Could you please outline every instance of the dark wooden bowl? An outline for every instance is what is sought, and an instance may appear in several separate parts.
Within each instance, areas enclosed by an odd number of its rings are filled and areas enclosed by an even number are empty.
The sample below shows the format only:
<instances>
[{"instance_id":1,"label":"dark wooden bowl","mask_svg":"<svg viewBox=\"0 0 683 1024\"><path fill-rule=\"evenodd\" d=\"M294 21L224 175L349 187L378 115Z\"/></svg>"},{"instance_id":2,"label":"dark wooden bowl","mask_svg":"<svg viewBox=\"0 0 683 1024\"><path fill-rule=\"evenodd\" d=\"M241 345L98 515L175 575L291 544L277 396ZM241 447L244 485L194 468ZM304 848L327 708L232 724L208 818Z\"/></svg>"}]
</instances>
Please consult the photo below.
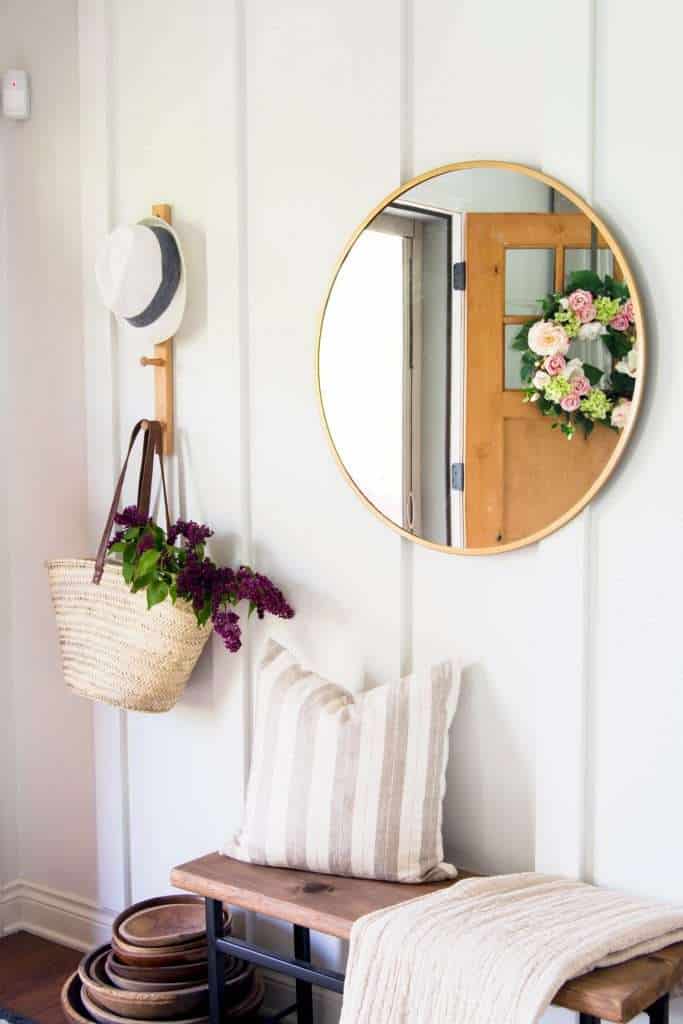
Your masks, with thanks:
<instances>
[{"instance_id":1,"label":"dark wooden bowl","mask_svg":"<svg viewBox=\"0 0 683 1024\"><path fill-rule=\"evenodd\" d=\"M172 991L200 984L206 985L208 981L207 964L199 977L179 980L165 980L159 977L160 972L171 969L165 968L152 968L148 969L150 976L143 979L126 977L119 974L120 967L114 962L114 953L110 952L104 961L104 972L109 983L116 987L130 991ZM238 972L241 962L232 957L226 957L225 964L225 973L226 983Z\"/></svg>"},{"instance_id":2,"label":"dark wooden bowl","mask_svg":"<svg viewBox=\"0 0 683 1024\"><path fill-rule=\"evenodd\" d=\"M140 966L127 964L119 959L116 952L113 948L109 960L109 965L119 978L146 982L158 980L162 982L182 981L188 984L193 981L204 981L208 976L208 964L207 960L168 966Z\"/></svg>"},{"instance_id":3,"label":"dark wooden bowl","mask_svg":"<svg viewBox=\"0 0 683 1024\"><path fill-rule=\"evenodd\" d=\"M112 1012L97 1005L91 998L84 986L81 992L81 999L86 1010L97 1024L137 1024L140 1018L128 1017ZM163 1020L163 1024L208 1024L208 1014L192 1017L158 1019Z\"/></svg>"},{"instance_id":4,"label":"dark wooden bowl","mask_svg":"<svg viewBox=\"0 0 683 1024\"><path fill-rule=\"evenodd\" d=\"M67 978L61 990L60 998L61 1006L67 1024L92 1024L93 1020L82 1002L81 993L82 985L77 970Z\"/></svg>"},{"instance_id":5,"label":"dark wooden bowl","mask_svg":"<svg viewBox=\"0 0 683 1024\"><path fill-rule=\"evenodd\" d=\"M106 1021L104 1011L98 1011L99 1017L95 1018L86 1005L83 998L82 985L78 972L74 972L66 980L61 991L61 1004L66 1024L105 1024L133 1024L132 1021L125 1022L119 1017L113 1014L106 1014ZM262 979L254 973L253 968L247 967L242 963L242 968L248 972L248 982L239 1001L227 1006L225 1014L226 1019L237 1019L256 1013L262 1004L264 996L264 987ZM209 1020L208 1015L201 1018L195 1018L191 1021L174 1021L167 1024L208 1024Z\"/></svg>"},{"instance_id":6,"label":"dark wooden bowl","mask_svg":"<svg viewBox=\"0 0 683 1024\"><path fill-rule=\"evenodd\" d=\"M113 934L111 944L118 960L129 965L139 967L159 967L176 966L186 964L194 964L207 960L208 953L206 941L202 940L198 942L170 947L159 947L147 948L131 946L121 941Z\"/></svg>"},{"instance_id":7,"label":"dark wooden bowl","mask_svg":"<svg viewBox=\"0 0 683 1024\"><path fill-rule=\"evenodd\" d=\"M205 910L204 901L201 897L190 895L170 895L150 899L132 905L118 915L113 924L113 933L122 943L137 947L167 947L186 944L204 939L205 932ZM228 922L228 915L224 912L224 923Z\"/></svg>"},{"instance_id":8,"label":"dark wooden bowl","mask_svg":"<svg viewBox=\"0 0 683 1024\"><path fill-rule=\"evenodd\" d=\"M251 1016L259 1010L264 1000L265 990L264 983L260 975L253 974L253 979L249 993L245 997L240 1003L227 1007L224 1016L227 1019L233 1020Z\"/></svg>"},{"instance_id":9,"label":"dark wooden bowl","mask_svg":"<svg viewBox=\"0 0 683 1024\"><path fill-rule=\"evenodd\" d=\"M104 972L109 983L120 989L139 992L152 991L173 991L189 987L193 984L205 984L207 980L207 971L197 978L183 978L179 980L163 980L159 979L153 980L149 979L143 980L129 978L119 975L115 966L112 961L112 955L111 950L104 960ZM156 968L157 973L165 968Z\"/></svg>"},{"instance_id":10,"label":"dark wooden bowl","mask_svg":"<svg viewBox=\"0 0 683 1024\"><path fill-rule=\"evenodd\" d=\"M167 1020L177 1018L190 1018L204 1014L206 1010L208 988L206 983L172 990L132 991L119 988L111 984L104 969L105 962L110 950L108 945L99 948L86 955L79 965L78 972L83 986L82 997L85 1007L98 1019L92 1007L121 1017L139 1020Z\"/></svg>"}]
</instances>

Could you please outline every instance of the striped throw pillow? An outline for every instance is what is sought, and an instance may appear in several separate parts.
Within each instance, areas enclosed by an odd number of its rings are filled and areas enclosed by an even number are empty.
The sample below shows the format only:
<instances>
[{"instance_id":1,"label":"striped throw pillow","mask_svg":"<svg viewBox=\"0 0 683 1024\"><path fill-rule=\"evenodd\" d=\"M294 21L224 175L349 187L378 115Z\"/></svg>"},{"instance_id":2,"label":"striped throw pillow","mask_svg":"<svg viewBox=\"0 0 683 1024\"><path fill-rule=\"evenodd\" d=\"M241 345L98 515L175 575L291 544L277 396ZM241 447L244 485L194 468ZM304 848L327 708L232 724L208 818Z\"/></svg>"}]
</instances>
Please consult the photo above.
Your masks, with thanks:
<instances>
[{"instance_id":1,"label":"striped throw pillow","mask_svg":"<svg viewBox=\"0 0 683 1024\"><path fill-rule=\"evenodd\" d=\"M455 877L457 869L443 861L442 814L448 747L448 732L458 701L460 674L450 663L356 695L304 669L287 650L271 640L261 665L253 755L242 831L223 850L227 855L251 863L411 883Z\"/></svg>"}]
</instances>

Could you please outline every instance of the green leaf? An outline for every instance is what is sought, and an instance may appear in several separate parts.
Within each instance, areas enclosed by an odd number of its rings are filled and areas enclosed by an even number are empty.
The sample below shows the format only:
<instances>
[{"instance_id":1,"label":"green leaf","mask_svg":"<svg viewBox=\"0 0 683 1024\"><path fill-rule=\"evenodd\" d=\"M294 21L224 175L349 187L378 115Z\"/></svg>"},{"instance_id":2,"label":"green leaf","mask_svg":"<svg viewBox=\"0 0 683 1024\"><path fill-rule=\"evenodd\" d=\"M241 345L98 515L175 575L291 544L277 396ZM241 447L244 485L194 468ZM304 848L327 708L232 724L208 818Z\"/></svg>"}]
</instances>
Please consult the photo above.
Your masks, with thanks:
<instances>
[{"instance_id":1,"label":"green leaf","mask_svg":"<svg viewBox=\"0 0 683 1024\"><path fill-rule=\"evenodd\" d=\"M516 351L524 351L528 350L528 341L526 337L521 337L518 335L516 339L512 343L510 347Z\"/></svg>"},{"instance_id":2,"label":"green leaf","mask_svg":"<svg viewBox=\"0 0 683 1024\"><path fill-rule=\"evenodd\" d=\"M137 541L133 541L126 544L124 548L123 559L125 564L131 564L134 562L137 550Z\"/></svg>"},{"instance_id":3,"label":"green leaf","mask_svg":"<svg viewBox=\"0 0 683 1024\"><path fill-rule=\"evenodd\" d=\"M208 598L200 611L196 613L198 623L201 627L207 622L211 614L211 603Z\"/></svg>"},{"instance_id":4,"label":"green leaf","mask_svg":"<svg viewBox=\"0 0 683 1024\"><path fill-rule=\"evenodd\" d=\"M632 398L635 388L635 380L628 375L614 370L611 375L611 389L617 396L622 397Z\"/></svg>"},{"instance_id":5,"label":"green leaf","mask_svg":"<svg viewBox=\"0 0 683 1024\"><path fill-rule=\"evenodd\" d=\"M613 331L608 329L607 333L602 335L602 339L609 352L615 360L619 360L628 354L632 347L631 341L622 333Z\"/></svg>"},{"instance_id":6,"label":"green leaf","mask_svg":"<svg viewBox=\"0 0 683 1024\"><path fill-rule=\"evenodd\" d=\"M152 572L140 577L134 577L131 590L134 594L147 587L156 580L156 575Z\"/></svg>"},{"instance_id":7,"label":"green leaf","mask_svg":"<svg viewBox=\"0 0 683 1024\"><path fill-rule=\"evenodd\" d=\"M604 290L609 297L613 298L617 298L625 300L629 298L630 293L628 287L625 282L616 281L609 275L605 275Z\"/></svg>"},{"instance_id":8,"label":"green leaf","mask_svg":"<svg viewBox=\"0 0 683 1024\"><path fill-rule=\"evenodd\" d=\"M161 553L155 549L148 549L141 555L136 567L135 574L136 580L147 574L156 567L158 561Z\"/></svg>"},{"instance_id":9,"label":"green leaf","mask_svg":"<svg viewBox=\"0 0 683 1024\"><path fill-rule=\"evenodd\" d=\"M125 560L122 567L122 571L123 577L125 582L130 585L132 581L134 572L134 567L132 563L126 563Z\"/></svg>"},{"instance_id":10,"label":"green leaf","mask_svg":"<svg viewBox=\"0 0 683 1024\"><path fill-rule=\"evenodd\" d=\"M155 605L164 601L169 593L169 587L164 581L154 581L147 587L147 605L149 610Z\"/></svg>"},{"instance_id":11,"label":"green leaf","mask_svg":"<svg viewBox=\"0 0 683 1024\"><path fill-rule=\"evenodd\" d=\"M582 416L580 420L584 435L587 440L594 428L594 421Z\"/></svg>"},{"instance_id":12,"label":"green leaf","mask_svg":"<svg viewBox=\"0 0 683 1024\"><path fill-rule=\"evenodd\" d=\"M119 541L109 547L109 553L121 553L125 551L126 545L121 541Z\"/></svg>"},{"instance_id":13,"label":"green leaf","mask_svg":"<svg viewBox=\"0 0 683 1024\"><path fill-rule=\"evenodd\" d=\"M136 540L139 538L141 531L142 527L131 527L126 531L124 535L124 539L128 541Z\"/></svg>"},{"instance_id":14,"label":"green leaf","mask_svg":"<svg viewBox=\"0 0 683 1024\"><path fill-rule=\"evenodd\" d=\"M155 546L158 550L162 550L164 548L166 540L166 536L163 530L155 524L152 524L150 528L154 538Z\"/></svg>"},{"instance_id":15,"label":"green leaf","mask_svg":"<svg viewBox=\"0 0 683 1024\"><path fill-rule=\"evenodd\" d=\"M570 273L567 284L567 290L572 291L578 289L584 289L598 295L603 289L603 281L594 271L588 270L581 270Z\"/></svg>"},{"instance_id":16,"label":"green leaf","mask_svg":"<svg viewBox=\"0 0 683 1024\"><path fill-rule=\"evenodd\" d=\"M591 364L583 363L583 372L593 386L597 385L603 376L603 371Z\"/></svg>"},{"instance_id":17,"label":"green leaf","mask_svg":"<svg viewBox=\"0 0 683 1024\"><path fill-rule=\"evenodd\" d=\"M175 604L177 599L177 587L175 583L169 584L169 594L171 598L173 604Z\"/></svg>"},{"instance_id":18,"label":"green leaf","mask_svg":"<svg viewBox=\"0 0 683 1024\"><path fill-rule=\"evenodd\" d=\"M256 610L256 604L252 601L249 603L248 620Z\"/></svg>"}]
</instances>

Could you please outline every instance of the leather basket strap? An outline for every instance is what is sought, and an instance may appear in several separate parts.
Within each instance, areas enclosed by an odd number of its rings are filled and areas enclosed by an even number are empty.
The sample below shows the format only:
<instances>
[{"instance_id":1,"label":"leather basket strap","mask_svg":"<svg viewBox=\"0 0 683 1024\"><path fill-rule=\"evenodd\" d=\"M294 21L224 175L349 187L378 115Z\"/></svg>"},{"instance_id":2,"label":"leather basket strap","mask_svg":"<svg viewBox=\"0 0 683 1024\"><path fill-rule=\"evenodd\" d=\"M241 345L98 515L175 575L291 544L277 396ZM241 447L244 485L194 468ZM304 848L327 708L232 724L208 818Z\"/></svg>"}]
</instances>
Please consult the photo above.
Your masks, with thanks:
<instances>
[{"instance_id":1,"label":"leather basket strap","mask_svg":"<svg viewBox=\"0 0 683 1024\"><path fill-rule=\"evenodd\" d=\"M140 432L144 430L144 441L138 483L138 509L147 519L149 510L154 461L155 454L159 462L167 530L170 525L170 517L163 460L162 426L158 421L140 420L132 430L127 453L118 480L109 512L96 556L93 583L98 584L102 578L109 540L120 501L128 465L133 448Z\"/></svg>"}]
</instances>

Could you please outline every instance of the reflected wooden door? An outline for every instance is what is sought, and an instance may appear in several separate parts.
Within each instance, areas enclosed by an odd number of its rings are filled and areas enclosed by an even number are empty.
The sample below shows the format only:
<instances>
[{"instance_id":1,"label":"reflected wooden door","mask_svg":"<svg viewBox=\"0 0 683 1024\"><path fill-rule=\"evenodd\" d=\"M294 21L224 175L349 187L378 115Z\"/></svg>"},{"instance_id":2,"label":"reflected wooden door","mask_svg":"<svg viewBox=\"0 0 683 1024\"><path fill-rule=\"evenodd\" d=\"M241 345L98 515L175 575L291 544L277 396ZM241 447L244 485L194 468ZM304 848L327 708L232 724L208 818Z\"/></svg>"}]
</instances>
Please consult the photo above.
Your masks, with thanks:
<instances>
[{"instance_id":1,"label":"reflected wooden door","mask_svg":"<svg viewBox=\"0 0 683 1024\"><path fill-rule=\"evenodd\" d=\"M510 300L512 274L518 274L525 257L531 269L532 256L549 268L549 285L531 297L540 299L545 291L564 289L566 270L579 268L579 261L599 241L591 238L591 225L585 215L569 213L468 214L466 216L467 295L466 302L465 516L465 542L467 547L492 547L535 534L572 508L598 477L618 441L617 433L599 424L587 440L579 430L570 442L532 405L522 403L521 382L511 387L509 364L506 385L506 349L519 326L537 314L537 310L519 311Z\"/></svg>"}]
</instances>

